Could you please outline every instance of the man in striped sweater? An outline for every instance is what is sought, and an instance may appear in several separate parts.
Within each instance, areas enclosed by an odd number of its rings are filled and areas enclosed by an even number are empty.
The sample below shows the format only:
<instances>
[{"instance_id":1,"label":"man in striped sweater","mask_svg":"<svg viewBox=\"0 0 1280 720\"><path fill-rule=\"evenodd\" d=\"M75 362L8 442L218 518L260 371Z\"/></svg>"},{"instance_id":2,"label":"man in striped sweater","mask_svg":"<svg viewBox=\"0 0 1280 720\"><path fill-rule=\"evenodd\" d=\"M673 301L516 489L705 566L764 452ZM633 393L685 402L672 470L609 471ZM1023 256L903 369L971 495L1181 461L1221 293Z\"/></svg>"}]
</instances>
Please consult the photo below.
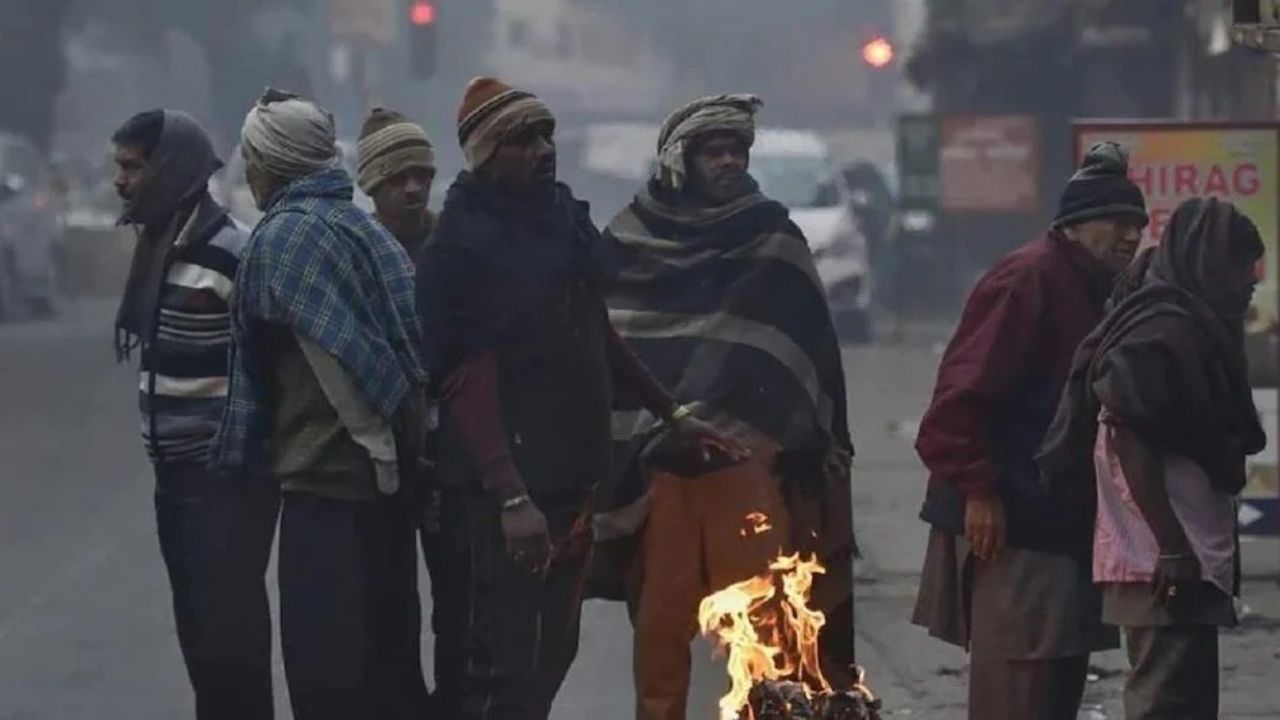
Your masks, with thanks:
<instances>
[{"instance_id":1,"label":"man in striped sweater","mask_svg":"<svg viewBox=\"0 0 1280 720\"><path fill-rule=\"evenodd\" d=\"M179 641L195 695L198 720L272 718L270 618L264 579L278 511L278 495L264 479L207 469L211 443L219 425L228 392L229 302L239 258L249 233L210 198L206 182L221 165L205 132L192 118L180 112L156 110L133 116L115 134L116 188L125 205L121 223L134 226L138 240L115 326L117 359L126 360L137 348L141 363L140 400L143 438L156 473L155 504L161 550L169 575Z\"/></svg>"}]
</instances>

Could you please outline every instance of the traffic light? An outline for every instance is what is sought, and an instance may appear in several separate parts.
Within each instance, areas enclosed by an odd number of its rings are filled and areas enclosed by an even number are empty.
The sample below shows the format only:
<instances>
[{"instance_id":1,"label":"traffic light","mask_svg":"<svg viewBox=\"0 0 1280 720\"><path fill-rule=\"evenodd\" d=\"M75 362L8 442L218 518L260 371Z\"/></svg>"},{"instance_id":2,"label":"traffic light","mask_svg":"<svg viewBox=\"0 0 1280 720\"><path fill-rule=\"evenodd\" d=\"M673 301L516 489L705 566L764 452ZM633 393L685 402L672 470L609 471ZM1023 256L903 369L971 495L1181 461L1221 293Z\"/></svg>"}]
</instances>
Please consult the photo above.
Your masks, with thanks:
<instances>
[{"instance_id":1,"label":"traffic light","mask_svg":"<svg viewBox=\"0 0 1280 720\"><path fill-rule=\"evenodd\" d=\"M434 0L410 0L408 7L409 32L408 45L410 71L414 77L425 80L434 74L437 64L437 44L436 29L438 14Z\"/></svg>"},{"instance_id":2,"label":"traffic light","mask_svg":"<svg viewBox=\"0 0 1280 720\"><path fill-rule=\"evenodd\" d=\"M894 60L895 50L891 42L881 35L865 43L862 50L863 61L875 69L884 68Z\"/></svg>"}]
</instances>

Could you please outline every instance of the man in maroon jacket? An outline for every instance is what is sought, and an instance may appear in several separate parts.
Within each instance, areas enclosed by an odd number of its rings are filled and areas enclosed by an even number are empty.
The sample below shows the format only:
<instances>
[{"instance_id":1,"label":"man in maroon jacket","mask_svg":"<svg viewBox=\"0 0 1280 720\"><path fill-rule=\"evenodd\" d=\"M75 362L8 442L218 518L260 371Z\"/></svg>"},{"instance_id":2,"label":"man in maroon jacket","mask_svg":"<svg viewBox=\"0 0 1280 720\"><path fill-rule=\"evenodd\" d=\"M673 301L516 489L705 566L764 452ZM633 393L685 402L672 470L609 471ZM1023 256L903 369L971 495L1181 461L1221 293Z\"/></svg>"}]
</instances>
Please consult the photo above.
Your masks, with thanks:
<instances>
[{"instance_id":1,"label":"man in maroon jacket","mask_svg":"<svg viewBox=\"0 0 1280 720\"><path fill-rule=\"evenodd\" d=\"M1088 553L1092 538L1054 509L1039 481L1035 458L1062 392L1076 347L1100 321L1115 276L1130 263L1148 219L1141 190L1127 177L1127 157L1117 145L1105 142L1091 149L1063 192L1057 217L1047 234L999 261L975 285L940 367L932 403L922 423L916 447L931 476L921 516L932 528L914 620L936 637L969 649L971 656L969 718L987 720L1074 720L1083 693L1089 652L1115 646L1115 633L1101 626L1098 599L1091 583Z\"/></svg>"}]
</instances>

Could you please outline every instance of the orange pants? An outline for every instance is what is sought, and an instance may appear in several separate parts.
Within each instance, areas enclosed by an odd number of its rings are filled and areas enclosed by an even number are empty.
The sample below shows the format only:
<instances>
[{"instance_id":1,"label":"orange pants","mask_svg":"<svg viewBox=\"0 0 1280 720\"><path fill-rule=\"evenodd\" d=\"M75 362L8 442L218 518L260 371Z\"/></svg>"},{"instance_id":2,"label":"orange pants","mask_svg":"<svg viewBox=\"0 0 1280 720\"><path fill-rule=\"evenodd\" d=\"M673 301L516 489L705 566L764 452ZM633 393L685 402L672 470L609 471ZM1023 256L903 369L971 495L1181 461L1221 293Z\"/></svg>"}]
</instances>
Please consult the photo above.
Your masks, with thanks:
<instances>
[{"instance_id":1,"label":"orange pants","mask_svg":"<svg viewBox=\"0 0 1280 720\"><path fill-rule=\"evenodd\" d=\"M772 471L774 453L759 453L749 462L688 480L656 472L650 487L652 505L642 539L642 577L635 611L634 666L638 720L685 720L691 666L690 644L697 631L696 618L699 603L704 597L731 584L765 572L770 561L789 546L790 521L780 489L780 480ZM750 524L743 519L753 511L768 515L773 529L759 534L742 533Z\"/></svg>"}]
</instances>

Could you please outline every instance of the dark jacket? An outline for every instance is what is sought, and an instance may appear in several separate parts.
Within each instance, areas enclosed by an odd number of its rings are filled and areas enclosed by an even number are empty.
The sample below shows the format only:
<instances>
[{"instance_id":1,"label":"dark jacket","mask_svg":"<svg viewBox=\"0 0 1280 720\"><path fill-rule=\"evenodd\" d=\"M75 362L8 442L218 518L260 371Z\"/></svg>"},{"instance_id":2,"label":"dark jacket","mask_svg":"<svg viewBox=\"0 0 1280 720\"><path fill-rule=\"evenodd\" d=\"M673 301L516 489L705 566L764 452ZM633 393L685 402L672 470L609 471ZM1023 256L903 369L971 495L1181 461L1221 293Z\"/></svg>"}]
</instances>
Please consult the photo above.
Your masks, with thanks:
<instances>
[{"instance_id":1,"label":"dark jacket","mask_svg":"<svg viewBox=\"0 0 1280 720\"><path fill-rule=\"evenodd\" d=\"M1086 553L1090 542L1057 514L1039 480L1035 457L1053 417L1076 348L1100 321L1111 284L1110 275L1080 247L1053 231L1004 258L980 279L966 304L958 327L942 359L932 403L922 422L916 447L931 476L920 518L938 528L963 534L966 496L997 494L1005 504L1010 546L1066 554Z\"/></svg>"},{"instance_id":2,"label":"dark jacket","mask_svg":"<svg viewBox=\"0 0 1280 720\"><path fill-rule=\"evenodd\" d=\"M475 357L488 353L496 355L498 402L509 458L531 495L542 505L585 503L594 486L611 472L610 415L613 400L608 317L599 288L602 244L583 204L573 199L565 185L558 186L546 197L518 201L485 187L465 173L453 186L418 270L418 300L431 372L445 385ZM438 463L441 485L475 485L482 472L453 406L456 398L444 392Z\"/></svg>"},{"instance_id":3,"label":"dark jacket","mask_svg":"<svg viewBox=\"0 0 1280 720\"><path fill-rule=\"evenodd\" d=\"M148 454L154 462L207 463L211 444L219 426L227 393L230 337L229 302L241 252L247 240L248 230L237 224L206 194L192 211L193 215L167 252L153 320L147 326L147 335L141 339L141 379L139 402L142 413L142 431Z\"/></svg>"}]
</instances>

